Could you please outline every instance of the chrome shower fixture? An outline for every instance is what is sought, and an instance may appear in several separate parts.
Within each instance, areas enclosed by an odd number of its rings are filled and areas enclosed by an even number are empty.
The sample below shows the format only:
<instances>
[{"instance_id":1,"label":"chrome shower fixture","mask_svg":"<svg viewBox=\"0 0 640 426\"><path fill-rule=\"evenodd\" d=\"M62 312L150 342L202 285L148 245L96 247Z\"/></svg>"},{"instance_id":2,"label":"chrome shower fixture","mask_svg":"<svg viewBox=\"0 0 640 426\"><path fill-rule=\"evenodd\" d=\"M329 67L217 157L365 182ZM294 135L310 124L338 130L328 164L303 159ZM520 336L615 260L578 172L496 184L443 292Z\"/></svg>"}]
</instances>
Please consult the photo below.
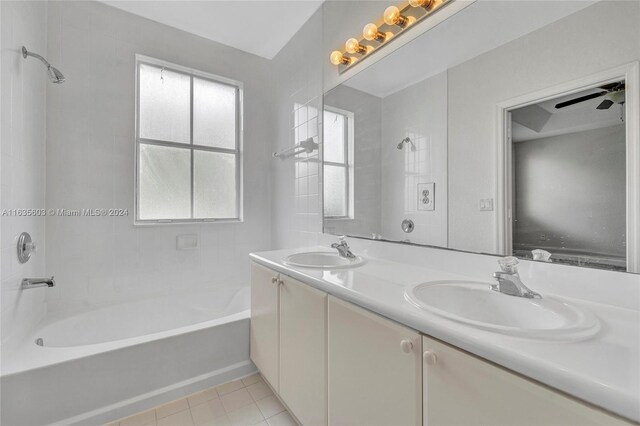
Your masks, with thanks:
<instances>
[{"instance_id":1,"label":"chrome shower fixture","mask_svg":"<svg viewBox=\"0 0 640 426\"><path fill-rule=\"evenodd\" d=\"M41 56L35 53L27 51L26 47L22 46L22 54L25 59L29 56L36 58L43 62L47 67L47 73L50 79L53 83L60 84L65 82L65 78L63 74L59 70L54 67L45 59Z\"/></svg>"},{"instance_id":2,"label":"chrome shower fixture","mask_svg":"<svg viewBox=\"0 0 640 426\"><path fill-rule=\"evenodd\" d=\"M414 144L409 137L405 137L397 146L397 150L401 150L403 149L403 145L406 143L411 145L411 150L415 152L416 148Z\"/></svg>"}]
</instances>

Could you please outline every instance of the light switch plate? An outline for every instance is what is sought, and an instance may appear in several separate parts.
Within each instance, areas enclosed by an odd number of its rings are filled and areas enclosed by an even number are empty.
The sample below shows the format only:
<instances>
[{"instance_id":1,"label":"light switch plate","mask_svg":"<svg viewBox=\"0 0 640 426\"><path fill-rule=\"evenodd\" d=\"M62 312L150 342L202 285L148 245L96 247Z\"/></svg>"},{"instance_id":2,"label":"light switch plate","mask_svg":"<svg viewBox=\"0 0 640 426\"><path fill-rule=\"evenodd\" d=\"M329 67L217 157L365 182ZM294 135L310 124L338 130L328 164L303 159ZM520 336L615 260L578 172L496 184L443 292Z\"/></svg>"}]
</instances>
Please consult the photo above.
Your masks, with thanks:
<instances>
[{"instance_id":1,"label":"light switch plate","mask_svg":"<svg viewBox=\"0 0 640 426\"><path fill-rule=\"evenodd\" d=\"M482 211L493 211L493 200L494 199L491 198L487 199L480 199L479 206L479 210Z\"/></svg>"},{"instance_id":2,"label":"light switch plate","mask_svg":"<svg viewBox=\"0 0 640 426\"><path fill-rule=\"evenodd\" d=\"M176 250L194 250L198 248L198 234L184 234L176 236Z\"/></svg>"},{"instance_id":3,"label":"light switch plate","mask_svg":"<svg viewBox=\"0 0 640 426\"><path fill-rule=\"evenodd\" d=\"M435 185L434 181L429 183L424 183L418 184L418 191L417 195L418 199L418 211L431 211L435 210Z\"/></svg>"}]
</instances>

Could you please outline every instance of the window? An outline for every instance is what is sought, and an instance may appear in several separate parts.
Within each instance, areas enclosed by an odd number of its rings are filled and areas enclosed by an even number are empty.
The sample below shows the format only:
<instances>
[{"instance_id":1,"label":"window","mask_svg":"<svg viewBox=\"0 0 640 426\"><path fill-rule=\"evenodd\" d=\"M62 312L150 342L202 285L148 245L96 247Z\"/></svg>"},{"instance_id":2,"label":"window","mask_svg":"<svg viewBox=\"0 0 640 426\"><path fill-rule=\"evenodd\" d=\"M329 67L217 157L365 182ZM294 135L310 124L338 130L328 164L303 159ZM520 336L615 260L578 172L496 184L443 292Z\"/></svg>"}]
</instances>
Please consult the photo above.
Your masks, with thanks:
<instances>
[{"instance_id":1,"label":"window","mask_svg":"<svg viewBox=\"0 0 640 426\"><path fill-rule=\"evenodd\" d=\"M354 127L354 117L353 113L326 105L324 110L323 125L324 132L323 147L324 159L323 163L324 181L323 187L324 193L324 217L331 219L353 218L353 200L351 194L353 194L353 149Z\"/></svg>"},{"instance_id":2,"label":"window","mask_svg":"<svg viewBox=\"0 0 640 426\"><path fill-rule=\"evenodd\" d=\"M240 83L137 55L136 138L137 159L136 182L136 223L204 222L241 219L241 186L240 163L242 89Z\"/></svg>"}]
</instances>

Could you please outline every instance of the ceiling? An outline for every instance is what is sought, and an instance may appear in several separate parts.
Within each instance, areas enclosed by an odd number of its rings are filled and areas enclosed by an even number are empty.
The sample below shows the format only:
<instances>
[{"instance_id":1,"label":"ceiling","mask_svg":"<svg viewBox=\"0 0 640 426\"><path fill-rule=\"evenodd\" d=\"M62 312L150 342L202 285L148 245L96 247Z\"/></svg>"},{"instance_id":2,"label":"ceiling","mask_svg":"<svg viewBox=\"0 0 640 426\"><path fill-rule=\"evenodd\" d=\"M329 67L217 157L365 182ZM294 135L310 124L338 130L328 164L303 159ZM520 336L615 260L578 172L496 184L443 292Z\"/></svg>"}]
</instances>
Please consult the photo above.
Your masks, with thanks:
<instances>
[{"instance_id":1,"label":"ceiling","mask_svg":"<svg viewBox=\"0 0 640 426\"><path fill-rule=\"evenodd\" d=\"M98 0L104 3L136 15L224 44L271 60L285 45L322 4L322 0L218 0L200 1L184 0L180 1L148 0Z\"/></svg>"},{"instance_id":2,"label":"ceiling","mask_svg":"<svg viewBox=\"0 0 640 426\"><path fill-rule=\"evenodd\" d=\"M343 84L379 97L384 97L518 38L574 13L594 3L594 0L548 1L532 0L501 0L479 0L390 55L361 71Z\"/></svg>"},{"instance_id":3,"label":"ceiling","mask_svg":"<svg viewBox=\"0 0 640 426\"><path fill-rule=\"evenodd\" d=\"M618 103L605 110L598 110L597 106L608 96L599 97L559 109L554 108L556 104L594 93L601 92L602 88L594 87L594 88L567 95L515 110L512 113L512 139L514 143L583 131L613 126L623 124L624 108ZM616 100L621 101L624 97Z\"/></svg>"}]
</instances>

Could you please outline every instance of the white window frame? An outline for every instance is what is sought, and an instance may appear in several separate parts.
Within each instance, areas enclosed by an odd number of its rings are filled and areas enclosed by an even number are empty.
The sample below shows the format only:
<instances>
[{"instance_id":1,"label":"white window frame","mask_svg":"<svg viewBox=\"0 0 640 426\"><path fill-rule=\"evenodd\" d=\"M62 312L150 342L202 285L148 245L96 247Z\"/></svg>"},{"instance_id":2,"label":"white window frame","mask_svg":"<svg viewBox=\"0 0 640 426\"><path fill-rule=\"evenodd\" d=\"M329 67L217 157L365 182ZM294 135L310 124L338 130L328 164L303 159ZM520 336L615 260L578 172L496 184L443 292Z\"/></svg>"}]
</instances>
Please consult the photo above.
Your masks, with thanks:
<instances>
[{"instance_id":1,"label":"white window frame","mask_svg":"<svg viewBox=\"0 0 640 426\"><path fill-rule=\"evenodd\" d=\"M325 104L323 112L326 111L345 116L347 124L345 127L344 162L336 162L326 161L323 157L323 166L328 165L342 167L345 169L345 179L346 215L342 216L325 216L323 204L323 218L329 220L342 220L355 218L354 193L354 149L355 127L354 123L355 115L353 112Z\"/></svg>"},{"instance_id":2,"label":"white window frame","mask_svg":"<svg viewBox=\"0 0 640 426\"><path fill-rule=\"evenodd\" d=\"M241 82L146 56L137 54L135 58L135 151L135 185L134 204L135 216L134 225L153 225L234 222L243 222L243 184L242 161L243 131L243 86ZM140 162L140 148L142 144L184 149L190 151L191 218L171 219L141 219L139 206ZM190 142L186 143L140 138L140 83L140 64L150 65L163 68L173 72L188 75L190 79ZM234 87L236 91L236 143L234 149L207 146L194 144L193 139L193 104L194 100L193 85L194 77ZM236 207L237 217L223 218L193 218L194 210L194 151L205 151L231 154L235 154L236 188Z\"/></svg>"}]
</instances>

